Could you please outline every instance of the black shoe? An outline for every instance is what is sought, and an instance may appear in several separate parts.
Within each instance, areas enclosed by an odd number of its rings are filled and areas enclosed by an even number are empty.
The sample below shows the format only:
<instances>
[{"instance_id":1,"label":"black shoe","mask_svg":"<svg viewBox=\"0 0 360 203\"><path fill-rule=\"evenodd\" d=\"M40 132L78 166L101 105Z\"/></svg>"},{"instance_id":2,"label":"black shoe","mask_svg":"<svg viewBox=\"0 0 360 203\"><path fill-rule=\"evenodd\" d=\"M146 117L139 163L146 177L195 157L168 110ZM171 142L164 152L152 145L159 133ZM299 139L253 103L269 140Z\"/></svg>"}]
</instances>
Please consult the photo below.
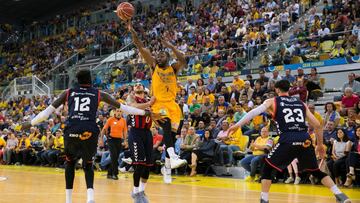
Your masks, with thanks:
<instances>
[{"instance_id":1,"label":"black shoe","mask_svg":"<svg viewBox=\"0 0 360 203\"><path fill-rule=\"evenodd\" d=\"M108 179L112 179L112 175L109 175L108 173L107 178Z\"/></svg>"},{"instance_id":2,"label":"black shoe","mask_svg":"<svg viewBox=\"0 0 360 203\"><path fill-rule=\"evenodd\" d=\"M111 179L116 180L118 180L119 179L117 175L113 175L112 177L111 175Z\"/></svg>"}]
</instances>

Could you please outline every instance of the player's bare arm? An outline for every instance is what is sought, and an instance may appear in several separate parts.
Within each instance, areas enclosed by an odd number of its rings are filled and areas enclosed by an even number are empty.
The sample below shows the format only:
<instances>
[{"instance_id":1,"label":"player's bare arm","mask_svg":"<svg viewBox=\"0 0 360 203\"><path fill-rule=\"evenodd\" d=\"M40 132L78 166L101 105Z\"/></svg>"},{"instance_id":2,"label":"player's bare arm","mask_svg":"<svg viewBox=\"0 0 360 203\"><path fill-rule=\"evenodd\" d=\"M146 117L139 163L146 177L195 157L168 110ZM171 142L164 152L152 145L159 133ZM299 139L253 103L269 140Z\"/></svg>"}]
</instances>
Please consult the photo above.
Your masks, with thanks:
<instances>
[{"instance_id":1,"label":"player's bare arm","mask_svg":"<svg viewBox=\"0 0 360 203\"><path fill-rule=\"evenodd\" d=\"M273 114L273 108L274 100L273 98L265 100L260 106L259 106L247 113L248 114L237 123L228 129L228 136L247 123L251 120L256 116L260 115L262 113L267 111L268 113Z\"/></svg>"},{"instance_id":2,"label":"player's bare arm","mask_svg":"<svg viewBox=\"0 0 360 203\"><path fill-rule=\"evenodd\" d=\"M323 129L319 122L315 117L310 111L306 105L305 104L306 112L306 116L310 126L312 126L314 130L316 138L316 142L317 146L316 145L316 150L319 154L320 158L324 158L325 156L325 150L323 146Z\"/></svg>"},{"instance_id":3,"label":"player's bare arm","mask_svg":"<svg viewBox=\"0 0 360 203\"><path fill-rule=\"evenodd\" d=\"M153 69L155 68L155 63L156 65L155 59L152 55L149 49L145 48L144 44L142 42L139 38L131 23L131 21L129 21L127 25L132 37L133 41L133 42L137 48L138 48L141 55L144 59L147 64Z\"/></svg>"},{"instance_id":4,"label":"player's bare arm","mask_svg":"<svg viewBox=\"0 0 360 203\"><path fill-rule=\"evenodd\" d=\"M187 62L186 63L185 55L178 50L177 50L175 46L172 45L172 44L167 41L163 40L161 40L161 43L166 47L172 50L174 54L177 59L177 62L173 64L172 65L172 66L176 71L177 72L186 66Z\"/></svg>"},{"instance_id":5,"label":"player's bare arm","mask_svg":"<svg viewBox=\"0 0 360 203\"><path fill-rule=\"evenodd\" d=\"M130 106L144 110L149 108L153 103L154 105L155 99L154 97L152 97L151 100L145 103L137 103L133 95L132 95L130 96L129 97L129 101L128 105Z\"/></svg>"}]
</instances>

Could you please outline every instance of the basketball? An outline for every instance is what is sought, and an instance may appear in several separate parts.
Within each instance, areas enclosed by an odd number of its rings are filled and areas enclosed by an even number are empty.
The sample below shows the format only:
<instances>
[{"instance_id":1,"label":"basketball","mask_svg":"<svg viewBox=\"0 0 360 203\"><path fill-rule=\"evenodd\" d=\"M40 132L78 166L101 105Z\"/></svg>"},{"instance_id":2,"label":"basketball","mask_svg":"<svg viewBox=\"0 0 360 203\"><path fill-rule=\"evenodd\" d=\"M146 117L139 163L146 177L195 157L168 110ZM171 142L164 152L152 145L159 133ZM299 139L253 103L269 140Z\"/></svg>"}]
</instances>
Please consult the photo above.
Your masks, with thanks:
<instances>
[{"instance_id":1,"label":"basketball","mask_svg":"<svg viewBox=\"0 0 360 203\"><path fill-rule=\"evenodd\" d=\"M132 18L134 14L135 10L132 4L127 2L123 2L118 5L116 13L117 13L118 17L122 20L128 20Z\"/></svg>"}]
</instances>

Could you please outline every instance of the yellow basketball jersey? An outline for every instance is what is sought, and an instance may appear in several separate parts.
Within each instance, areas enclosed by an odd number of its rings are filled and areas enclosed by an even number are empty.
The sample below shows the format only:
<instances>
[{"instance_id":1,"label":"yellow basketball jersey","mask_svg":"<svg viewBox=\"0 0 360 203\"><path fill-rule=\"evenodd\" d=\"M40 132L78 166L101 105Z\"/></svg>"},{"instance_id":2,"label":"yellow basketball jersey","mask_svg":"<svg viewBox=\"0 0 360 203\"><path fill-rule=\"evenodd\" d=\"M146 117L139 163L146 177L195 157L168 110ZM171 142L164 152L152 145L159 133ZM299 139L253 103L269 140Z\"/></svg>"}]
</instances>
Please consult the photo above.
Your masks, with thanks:
<instances>
[{"instance_id":1,"label":"yellow basketball jersey","mask_svg":"<svg viewBox=\"0 0 360 203\"><path fill-rule=\"evenodd\" d=\"M164 69L160 68L156 65L152 78L152 85L151 87L152 91L152 95L156 97L156 101L160 101L162 102L169 101L175 101L176 97L177 87L177 81L175 72L173 68L174 67L169 66Z\"/></svg>"}]
</instances>

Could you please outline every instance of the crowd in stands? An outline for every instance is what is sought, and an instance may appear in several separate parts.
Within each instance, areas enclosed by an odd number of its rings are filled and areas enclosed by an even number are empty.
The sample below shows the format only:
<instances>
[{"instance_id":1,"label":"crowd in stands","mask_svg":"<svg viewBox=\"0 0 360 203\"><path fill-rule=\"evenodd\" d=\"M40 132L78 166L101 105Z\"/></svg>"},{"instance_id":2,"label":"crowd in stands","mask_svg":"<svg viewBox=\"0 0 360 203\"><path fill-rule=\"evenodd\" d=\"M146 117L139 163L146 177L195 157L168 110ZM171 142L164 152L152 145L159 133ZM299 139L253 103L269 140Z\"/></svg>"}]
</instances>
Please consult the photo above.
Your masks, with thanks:
<instances>
[{"instance_id":1,"label":"crowd in stands","mask_svg":"<svg viewBox=\"0 0 360 203\"><path fill-rule=\"evenodd\" d=\"M185 85L178 84L178 103L182 111L182 121L176 137L175 152L182 158L188 160L188 166L178 171L193 176L199 173L211 174L211 165L217 165L226 167L240 166L249 172L248 181L254 181L259 179L264 156L274 147L278 139L276 124L267 113L261 114L233 134L227 135L228 128L233 125L246 115L250 110L261 104L265 99L275 97L274 82L284 79L291 81L292 85L290 96L297 97L308 103L309 108L324 128L324 143L327 149L327 158L319 161L319 167L333 177L337 184L349 186L355 182L356 172L359 167L360 115L360 104L358 95L354 91L359 82L355 80L355 75L351 73L348 77L349 81L344 84L344 93L339 101L330 102L325 105L325 114L321 115L312 103L313 99L302 98L301 94L302 88L309 95L307 88L314 78L310 75L303 74L303 70L299 69L296 75L292 75L289 70L283 75L275 71L270 78L261 73L259 78L245 81L236 76L231 84L226 85L218 75L216 83L212 77L206 83L201 79L195 82L189 79ZM36 127L32 127L29 132L21 131L21 125L24 121L28 121L50 104L53 98L36 96L32 98L21 98L0 102L0 155L3 164L15 164L51 166L62 167L64 163L63 148L64 150L63 130L66 125L67 108L58 109L49 120ZM164 156L164 148L162 142L162 129L155 125L151 128L153 136L153 152L154 172L159 172ZM294 160L289 169L289 174L277 174L281 177L286 178L286 183L296 182L295 184L310 182L315 184L319 181L307 176L306 172L298 171L297 166L302 164ZM107 145L99 147L95 166L100 170L105 170L111 162ZM108 118L114 114L113 109L106 104L100 102L97 121L99 128L103 128ZM125 141L119 160L121 172L131 171L131 158ZM111 93L120 101L125 103L134 90L130 85ZM310 126L309 133L316 139ZM353 105L349 108L350 100Z\"/></svg>"}]
</instances>

